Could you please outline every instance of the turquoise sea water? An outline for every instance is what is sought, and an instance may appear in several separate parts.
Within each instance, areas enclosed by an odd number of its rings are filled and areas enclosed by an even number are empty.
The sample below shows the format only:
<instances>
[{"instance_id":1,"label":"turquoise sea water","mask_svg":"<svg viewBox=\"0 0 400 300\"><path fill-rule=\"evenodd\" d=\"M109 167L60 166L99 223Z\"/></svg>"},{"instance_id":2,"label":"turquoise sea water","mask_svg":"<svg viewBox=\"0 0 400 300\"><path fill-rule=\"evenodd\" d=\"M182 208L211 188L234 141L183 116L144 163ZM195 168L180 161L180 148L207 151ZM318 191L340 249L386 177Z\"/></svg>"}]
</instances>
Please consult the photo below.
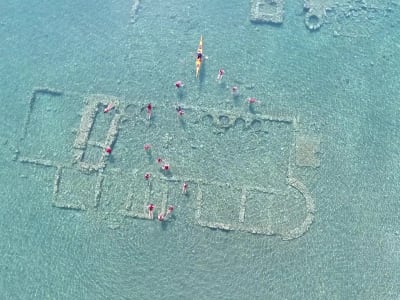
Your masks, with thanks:
<instances>
[{"instance_id":1,"label":"turquoise sea water","mask_svg":"<svg viewBox=\"0 0 400 300\"><path fill-rule=\"evenodd\" d=\"M133 20L131 10L134 1L112 1L101 3L90 1L1 1L0 6L0 101L1 105L0 134L1 155L0 160L0 299L398 299L400 294L399 159L399 95L400 7L395 1L339 2L341 8L330 12L320 30L311 33L304 25L303 2L285 3L285 19L281 26L254 24L249 21L250 1L142 1ZM76 158L76 143L85 114L93 101L118 102L117 108L108 114L96 113L82 158ZM145 205L150 202L156 203L156 214L170 203L176 207L169 221L147 220ZM201 34L204 38L205 59L200 79L195 79L193 62ZM103 155L107 133L116 118L120 118L111 156ZM159 156L171 163L171 174L165 174L154 161ZM80 161L92 166L104 161L104 167L86 172ZM152 120L146 120L146 105L151 102L154 106ZM175 109L179 102L186 114L179 120ZM182 181L189 181L188 195L181 195ZM226 71L222 82L215 81L220 67ZM185 83L183 90L177 91L173 83L179 79ZM153 174L150 187L143 178L145 171ZM229 89L238 85L240 96L234 98ZM143 150L143 143L152 143L151 155ZM260 101L249 107L247 97L255 97Z\"/></svg>"}]
</instances>

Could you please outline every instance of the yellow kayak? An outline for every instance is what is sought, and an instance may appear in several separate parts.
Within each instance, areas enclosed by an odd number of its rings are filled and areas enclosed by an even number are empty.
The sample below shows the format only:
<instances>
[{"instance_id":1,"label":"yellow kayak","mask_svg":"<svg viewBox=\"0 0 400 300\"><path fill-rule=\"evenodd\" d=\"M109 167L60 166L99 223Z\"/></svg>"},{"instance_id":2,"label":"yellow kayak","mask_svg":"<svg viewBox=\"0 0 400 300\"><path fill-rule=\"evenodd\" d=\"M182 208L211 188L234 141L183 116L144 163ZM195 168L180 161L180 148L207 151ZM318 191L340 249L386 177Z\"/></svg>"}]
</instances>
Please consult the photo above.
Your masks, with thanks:
<instances>
[{"instance_id":1,"label":"yellow kayak","mask_svg":"<svg viewBox=\"0 0 400 300\"><path fill-rule=\"evenodd\" d=\"M201 34L199 45L197 50L196 65L196 78L200 77L199 76L200 71L202 62L203 60L203 38Z\"/></svg>"}]
</instances>

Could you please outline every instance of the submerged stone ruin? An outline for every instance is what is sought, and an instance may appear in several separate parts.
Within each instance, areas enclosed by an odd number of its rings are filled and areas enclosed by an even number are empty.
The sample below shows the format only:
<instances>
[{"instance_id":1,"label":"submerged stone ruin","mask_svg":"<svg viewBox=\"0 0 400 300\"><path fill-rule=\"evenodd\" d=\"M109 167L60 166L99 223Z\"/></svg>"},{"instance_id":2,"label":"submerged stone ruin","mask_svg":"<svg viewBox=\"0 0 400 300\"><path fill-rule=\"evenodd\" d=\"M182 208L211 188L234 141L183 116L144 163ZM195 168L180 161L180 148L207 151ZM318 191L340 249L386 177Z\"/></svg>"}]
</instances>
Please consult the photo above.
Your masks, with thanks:
<instances>
[{"instance_id":1,"label":"submerged stone ruin","mask_svg":"<svg viewBox=\"0 0 400 300\"><path fill-rule=\"evenodd\" d=\"M251 0L250 3L251 6L250 11L250 21L254 23L263 23L282 24L284 17L284 0Z\"/></svg>"},{"instance_id":2,"label":"submerged stone ruin","mask_svg":"<svg viewBox=\"0 0 400 300\"><path fill-rule=\"evenodd\" d=\"M62 208L87 211L105 216L118 216L146 220L150 219L147 209L148 203L154 203L159 211L166 212L168 203L180 201L186 210L178 216L188 222L209 228L269 235L277 235L286 240L300 237L309 229L314 220L315 200L306 185L305 169L315 171L320 166L319 155L320 142L318 137L303 134L296 117L282 114L258 114L193 107L186 113L191 116L177 121L177 116L166 106L157 106L157 119L148 121L146 117L145 105L132 105L117 97L99 94L83 95L46 89L35 89L30 100L18 157L19 162L54 169L53 206ZM167 157L172 167L171 172L164 172L155 162L155 154ZM59 129L51 117L52 110L65 122ZM181 188L183 181L189 184L190 192L182 195ZM144 151L142 145L150 141L154 153ZM35 137L45 131L41 138L45 145L35 145ZM110 102L116 107L107 114L102 111ZM151 181L143 179L144 172L152 172ZM103 150L110 145L115 151L110 155ZM68 103L72 109L61 109L61 103ZM54 122L54 127L48 127L48 122ZM50 113L49 120L42 117Z\"/></svg>"},{"instance_id":3,"label":"submerged stone ruin","mask_svg":"<svg viewBox=\"0 0 400 300\"><path fill-rule=\"evenodd\" d=\"M305 27L311 31L315 31L319 29L326 23L339 23L346 27L351 23L358 23L362 21L366 22L374 19L378 17L385 17L397 6L394 2L388 1L380 1L376 0L365 2L367 1L344 0L340 1L330 0L304 0L303 9ZM249 17L251 22L256 23L282 24L284 20L284 14L285 4L284 0L250 0L250 10ZM341 35L340 33L336 33L335 36Z\"/></svg>"}]
</instances>

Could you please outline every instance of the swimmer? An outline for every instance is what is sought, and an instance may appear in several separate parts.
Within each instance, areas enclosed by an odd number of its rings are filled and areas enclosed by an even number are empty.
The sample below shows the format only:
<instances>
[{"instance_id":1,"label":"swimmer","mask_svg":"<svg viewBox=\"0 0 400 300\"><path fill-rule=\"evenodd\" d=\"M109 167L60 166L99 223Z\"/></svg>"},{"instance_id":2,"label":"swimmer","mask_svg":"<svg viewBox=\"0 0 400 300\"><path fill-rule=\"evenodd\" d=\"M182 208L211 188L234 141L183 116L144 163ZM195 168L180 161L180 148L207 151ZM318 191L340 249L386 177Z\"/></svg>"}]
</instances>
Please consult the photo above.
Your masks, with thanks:
<instances>
[{"instance_id":1,"label":"swimmer","mask_svg":"<svg viewBox=\"0 0 400 300\"><path fill-rule=\"evenodd\" d=\"M148 210L148 215L149 219L153 219L153 212L155 207L152 203L147 206Z\"/></svg>"},{"instance_id":2,"label":"swimmer","mask_svg":"<svg viewBox=\"0 0 400 300\"><path fill-rule=\"evenodd\" d=\"M108 104L106 108L105 108L103 112L106 113L107 113L111 110L115 108L115 106L112 102Z\"/></svg>"},{"instance_id":3,"label":"swimmer","mask_svg":"<svg viewBox=\"0 0 400 300\"><path fill-rule=\"evenodd\" d=\"M159 213L157 218L158 218L159 221L164 221L165 220L165 216L164 213Z\"/></svg>"},{"instance_id":4,"label":"swimmer","mask_svg":"<svg viewBox=\"0 0 400 300\"><path fill-rule=\"evenodd\" d=\"M150 102L147 106L147 118L149 121L152 115L152 111L153 107L151 103Z\"/></svg>"},{"instance_id":5,"label":"swimmer","mask_svg":"<svg viewBox=\"0 0 400 300\"><path fill-rule=\"evenodd\" d=\"M225 73L224 69L220 69L218 73L217 80L217 81L221 81Z\"/></svg>"},{"instance_id":6,"label":"swimmer","mask_svg":"<svg viewBox=\"0 0 400 300\"><path fill-rule=\"evenodd\" d=\"M178 89L184 86L184 85L182 81L176 81L175 84L176 88L178 88Z\"/></svg>"},{"instance_id":7,"label":"swimmer","mask_svg":"<svg viewBox=\"0 0 400 300\"><path fill-rule=\"evenodd\" d=\"M184 115L184 111L182 107L181 106L177 106L179 107L176 107L177 115L179 116L183 116Z\"/></svg>"},{"instance_id":8,"label":"swimmer","mask_svg":"<svg viewBox=\"0 0 400 300\"><path fill-rule=\"evenodd\" d=\"M184 182L182 186L182 194L186 194L187 192L188 187L188 183L186 182Z\"/></svg>"},{"instance_id":9,"label":"swimmer","mask_svg":"<svg viewBox=\"0 0 400 300\"><path fill-rule=\"evenodd\" d=\"M167 217L173 213L174 208L171 204L170 206L169 204L167 212L165 215L165 217Z\"/></svg>"}]
</instances>

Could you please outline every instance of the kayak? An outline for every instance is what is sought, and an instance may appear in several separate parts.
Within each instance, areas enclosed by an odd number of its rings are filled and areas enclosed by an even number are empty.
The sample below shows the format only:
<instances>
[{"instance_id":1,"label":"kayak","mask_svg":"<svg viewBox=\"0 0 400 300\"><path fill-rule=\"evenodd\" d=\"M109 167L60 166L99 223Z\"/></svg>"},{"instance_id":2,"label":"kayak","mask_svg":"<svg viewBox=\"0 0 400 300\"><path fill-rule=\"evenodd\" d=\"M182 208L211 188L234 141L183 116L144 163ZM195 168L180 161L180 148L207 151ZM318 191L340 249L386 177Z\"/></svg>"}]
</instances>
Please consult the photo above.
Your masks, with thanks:
<instances>
[{"instance_id":1,"label":"kayak","mask_svg":"<svg viewBox=\"0 0 400 300\"><path fill-rule=\"evenodd\" d=\"M199 45L197 50L196 63L196 78L200 77L199 76L200 71L202 62L203 60L203 38L201 34Z\"/></svg>"}]
</instances>

